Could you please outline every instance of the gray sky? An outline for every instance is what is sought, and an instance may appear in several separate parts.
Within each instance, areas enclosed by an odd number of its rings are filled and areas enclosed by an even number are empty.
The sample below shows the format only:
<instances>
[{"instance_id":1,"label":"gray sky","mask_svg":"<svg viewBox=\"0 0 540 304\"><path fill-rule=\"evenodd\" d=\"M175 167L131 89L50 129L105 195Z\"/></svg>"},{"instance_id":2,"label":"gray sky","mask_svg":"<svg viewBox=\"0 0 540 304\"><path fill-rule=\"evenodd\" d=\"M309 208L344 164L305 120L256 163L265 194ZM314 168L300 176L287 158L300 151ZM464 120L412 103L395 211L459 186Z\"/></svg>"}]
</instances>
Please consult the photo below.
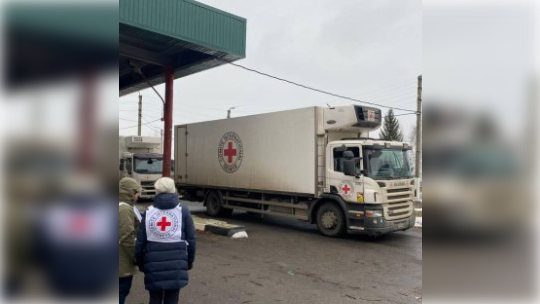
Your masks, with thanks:
<instances>
[{"instance_id":1,"label":"gray sky","mask_svg":"<svg viewBox=\"0 0 540 304\"><path fill-rule=\"evenodd\" d=\"M416 106L416 77L422 73L422 2L418 0L393 1L389 0L368 1L349 0L333 1L321 0L299 1L257 1L205 0L201 2L240 16L247 19L247 58L236 62L245 66L310 86L359 99L415 110ZM225 118L227 109L236 106L232 113L233 117L311 106L351 104L351 102L313 92L243 70L233 66L223 66L175 80L174 88L174 125L179 124ZM127 128L136 125L138 97L136 93L120 98L119 126L121 135L135 135L137 128ZM161 100L151 89L140 91L143 96L143 116L145 122L160 119L162 110ZM405 138L409 137L415 122L415 115L399 116ZM143 127L143 135L158 135L163 123L159 121ZM164 86L155 87L163 94ZM396 114L405 113L397 110Z\"/></svg>"},{"instance_id":2,"label":"gray sky","mask_svg":"<svg viewBox=\"0 0 540 304\"><path fill-rule=\"evenodd\" d=\"M479 6L458 4L439 6L423 4L423 63L429 78L429 84L423 92L424 100L428 100L434 105L442 105L465 112L476 118L480 115L490 118L496 124L500 137L509 138L523 136L525 129L530 127L527 123L528 119L538 120L536 114L532 114L531 89L532 79L538 74L535 65L538 55L538 32L538 22L536 16L539 10L535 8L532 2L527 4L523 0L504 4Z\"/></svg>"}]
</instances>

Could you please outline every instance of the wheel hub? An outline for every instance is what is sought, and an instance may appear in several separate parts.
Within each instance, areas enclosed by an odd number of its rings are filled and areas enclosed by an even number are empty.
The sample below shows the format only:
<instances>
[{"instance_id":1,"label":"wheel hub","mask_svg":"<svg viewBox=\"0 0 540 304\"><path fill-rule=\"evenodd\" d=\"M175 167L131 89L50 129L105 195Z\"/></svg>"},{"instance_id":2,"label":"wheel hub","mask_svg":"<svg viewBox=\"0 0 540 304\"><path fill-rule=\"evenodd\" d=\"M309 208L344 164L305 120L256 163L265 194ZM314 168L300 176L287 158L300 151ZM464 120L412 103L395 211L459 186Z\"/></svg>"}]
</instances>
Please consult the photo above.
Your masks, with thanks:
<instances>
[{"instance_id":1,"label":"wheel hub","mask_svg":"<svg viewBox=\"0 0 540 304\"><path fill-rule=\"evenodd\" d=\"M335 227L336 225L337 227L337 220L338 222L337 216L333 211L327 210L329 211L326 211L322 214L321 219L322 226L327 229L330 229Z\"/></svg>"}]
</instances>

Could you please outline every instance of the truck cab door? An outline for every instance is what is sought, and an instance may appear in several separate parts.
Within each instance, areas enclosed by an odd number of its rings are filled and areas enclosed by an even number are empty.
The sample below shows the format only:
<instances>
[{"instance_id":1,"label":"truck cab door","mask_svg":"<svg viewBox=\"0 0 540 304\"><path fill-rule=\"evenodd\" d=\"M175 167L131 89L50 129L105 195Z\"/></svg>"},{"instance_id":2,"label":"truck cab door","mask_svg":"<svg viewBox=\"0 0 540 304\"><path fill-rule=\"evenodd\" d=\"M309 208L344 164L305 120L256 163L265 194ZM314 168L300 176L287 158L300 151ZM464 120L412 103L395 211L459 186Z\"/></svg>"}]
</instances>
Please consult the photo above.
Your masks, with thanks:
<instances>
[{"instance_id":1,"label":"truck cab door","mask_svg":"<svg viewBox=\"0 0 540 304\"><path fill-rule=\"evenodd\" d=\"M330 193L339 194L345 201L354 202L358 200L358 193L362 193L362 179L354 176L348 176L344 174L343 157L343 152L348 151L352 151L354 155L355 159L360 160L361 155L359 146L345 146L341 144L337 144L335 145L329 145L327 153L327 169L328 183L330 187ZM358 176L360 176L361 162L358 161Z\"/></svg>"}]
</instances>

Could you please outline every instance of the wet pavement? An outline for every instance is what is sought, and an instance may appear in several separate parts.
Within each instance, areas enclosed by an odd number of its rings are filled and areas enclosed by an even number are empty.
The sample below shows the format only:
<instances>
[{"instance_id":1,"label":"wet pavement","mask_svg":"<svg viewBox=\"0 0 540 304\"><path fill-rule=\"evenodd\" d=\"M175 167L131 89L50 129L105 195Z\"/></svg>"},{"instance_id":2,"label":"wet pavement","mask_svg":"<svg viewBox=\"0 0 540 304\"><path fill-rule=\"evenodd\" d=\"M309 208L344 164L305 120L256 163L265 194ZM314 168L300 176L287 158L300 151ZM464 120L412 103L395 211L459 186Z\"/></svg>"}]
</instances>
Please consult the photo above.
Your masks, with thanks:
<instances>
[{"instance_id":1,"label":"wet pavement","mask_svg":"<svg viewBox=\"0 0 540 304\"><path fill-rule=\"evenodd\" d=\"M343 238L330 238L320 235L314 225L272 217L261 218L257 214L235 213L226 221L247 227L248 239L234 239L205 232L198 232L197 254L194 268L190 272L190 284L181 291L181 304L213 304L296 303L300 304L329 303L421 303L422 291L422 228L417 228L384 236L374 241L362 236L347 236ZM148 303L148 295L144 287L142 274L137 274L134 280L132 289L126 303ZM204 208L201 204L189 203L190 209L195 215L204 216Z\"/></svg>"}]
</instances>

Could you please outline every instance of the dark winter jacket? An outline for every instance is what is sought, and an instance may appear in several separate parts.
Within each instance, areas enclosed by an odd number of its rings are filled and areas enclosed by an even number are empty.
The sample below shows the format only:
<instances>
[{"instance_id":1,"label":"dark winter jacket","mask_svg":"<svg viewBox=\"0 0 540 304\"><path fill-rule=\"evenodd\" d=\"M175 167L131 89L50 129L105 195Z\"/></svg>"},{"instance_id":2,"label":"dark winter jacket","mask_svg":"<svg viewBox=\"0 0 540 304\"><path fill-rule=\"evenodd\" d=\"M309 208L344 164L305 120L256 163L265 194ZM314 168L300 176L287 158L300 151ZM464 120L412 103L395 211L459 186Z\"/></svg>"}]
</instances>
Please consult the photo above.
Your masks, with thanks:
<instances>
[{"instance_id":1,"label":"dark winter jacket","mask_svg":"<svg viewBox=\"0 0 540 304\"><path fill-rule=\"evenodd\" d=\"M116 268L117 260L116 239L118 235L110 232L115 231L118 220L115 210L115 199L92 194L82 194L65 197L56 204L42 210L38 225L36 245L36 256L44 267L47 281L59 295L77 296L96 295L108 292L111 286L116 280Z\"/></svg>"},{"instance_id":2,"label":"dark winter jacket","mask_svg":"<svg viewBox=\"0 0 540 304\"><path fill-rule=\"evenodd\" d=\"M144 279L146 289L150 291L171 290L182 288L188 284L188 265L192 265L194 261L196 248L195 229L191 215L187 207L182 207L182 242L167 243L148 241L148 237L146 229L147 211L145 214L139 227L136 245L136 259L138 267L146 274ZM154 207L163 210L170 210L175 208L179 203L178 194L162 193L157 195L154 200Z\"/></svg>"}]
</instances>

